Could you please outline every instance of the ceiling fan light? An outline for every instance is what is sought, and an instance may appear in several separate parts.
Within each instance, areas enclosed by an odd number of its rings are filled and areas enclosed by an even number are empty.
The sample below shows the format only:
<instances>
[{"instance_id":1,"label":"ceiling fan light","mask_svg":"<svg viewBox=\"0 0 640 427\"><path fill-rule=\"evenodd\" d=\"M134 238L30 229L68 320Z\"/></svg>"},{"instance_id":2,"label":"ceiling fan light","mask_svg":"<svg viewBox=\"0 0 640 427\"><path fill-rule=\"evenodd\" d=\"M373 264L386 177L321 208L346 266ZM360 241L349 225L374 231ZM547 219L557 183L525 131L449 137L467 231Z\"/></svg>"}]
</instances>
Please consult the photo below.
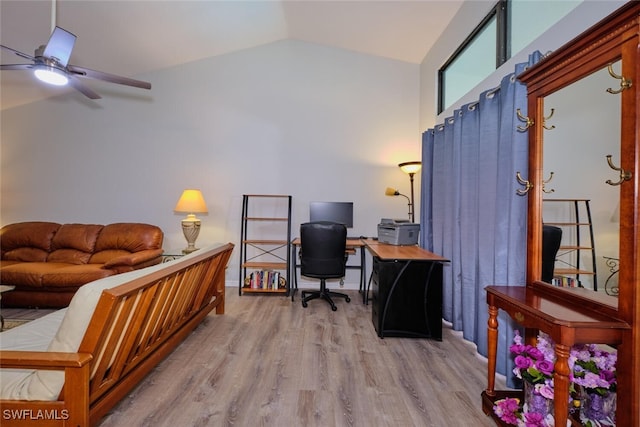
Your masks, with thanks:
<instances>
[{"instance_id":1,"label":"ceiling fan light","mask_svg":"<svg viewBox=\"0 0 640 427\"><path fill-rule=\"evenodd\" d=\"M53 67L47 66L37 67L34 71L35 76L40 80L46 83L58 86L63 86L68 83L68 79L66 75L62 72Z\"/></svg>"}]
</instances>

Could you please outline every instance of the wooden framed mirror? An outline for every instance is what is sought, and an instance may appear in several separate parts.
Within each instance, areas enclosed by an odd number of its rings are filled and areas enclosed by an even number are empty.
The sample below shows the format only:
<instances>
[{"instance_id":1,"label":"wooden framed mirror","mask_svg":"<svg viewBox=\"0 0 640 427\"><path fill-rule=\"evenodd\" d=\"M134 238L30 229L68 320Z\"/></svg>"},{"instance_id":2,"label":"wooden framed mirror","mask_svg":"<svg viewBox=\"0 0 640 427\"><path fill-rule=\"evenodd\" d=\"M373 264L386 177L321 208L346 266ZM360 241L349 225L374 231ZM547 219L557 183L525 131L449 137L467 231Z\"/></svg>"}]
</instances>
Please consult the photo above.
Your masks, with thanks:
<instances>
[{"instance_id":1,"label":"wooden framed mirror","mask_svg":"<svg viewBox=\"0 0 640 427\"><path fill-rule=\"evenodd\" d=\"M529 170L527 179L533 186L528 193L527 288L533 296L545 295L571 310L601 314L626 325L618 345L618 425L640 425L640 265L640 122L638 106L640 99L640 2L629 2L617 11L519 76L520 80L528 86L528 119L534 123L529 128ZM541 281L543 223L564 222L550 215L545 199L590 200L596 248L596 270L602 270L600 274L578 276L584 287L560 287ZM615 259L615 282L618 289L612 295L604 291L609 272L605 257ZM562 226L571 230L579 220L568 218ZM581 258L580 269L590 270L587 259ZM553 319L551 329L562 323L561 319Z\"/></svg>"},{"instance_id":2,"label":"wooden framed mirror","mask_svg":"<svg viewBox=\"0 0 640 427\"><path fill-rule=\"evenodd\" d=\"M565 236L574 237L564 241L575 241L575 234L580 233L582 250L572 250L574 258L570 266L584 274L570 274L555 262L561 276L577 279L576 287L553 286L559 297L580 304L587 303L621 319L630 319L633 310L618 304L619 300L636 300L637 283L630 273L638 263L627 248L637 246L637 237L633 228L637 213L634 208L637 192L635 180L620 178L625 174L632 177L636 174L637 125L636 90L638 53L637 18L638 5L631 3L618 11L610 21L593 29L523 73L520 78L528 87L528 116L535 123L529 130L529 180L534 186L528 194L528 258L527 285L534 287L552 287L541 281L542 223L560 224ZM544 202L554 200L588 200L591 211L591 222L584 213L578 220L565 210L575 211L574 204ZM607 258L617 261L615 277L609 278ZM591 223L595 242L590 241L587 222ZM614 291L604 292L607 283ZM595 258L588 249L596 247ZM608 163L622 171L612 169Z\"/></svg>"},{"instance_id":3,"label":"wooden framed mirror","mask_svg":"<svg viewBox=\"0 0 640 427\"><path fill-rule=\"evenodd\" d=\"M600 293L599 300L606 299L609 305L617 307L619 259L620 194L619 179L609 163L619 162L621 155L620 141L621 105L620 89L614 89L618 83L613 75L618 75L615 70L620 70L623 62L619 60L545 97L544 106L546 113L543 125L543 174L546 178L543 186L542 221L545 226L560 229L561 243L555 258L554 278L548 281L553 285L567 288L578 287ZM543 231L543 248L547 237ZM616 297L607 299L604 295Z\"/></svg>"}]
</instances>

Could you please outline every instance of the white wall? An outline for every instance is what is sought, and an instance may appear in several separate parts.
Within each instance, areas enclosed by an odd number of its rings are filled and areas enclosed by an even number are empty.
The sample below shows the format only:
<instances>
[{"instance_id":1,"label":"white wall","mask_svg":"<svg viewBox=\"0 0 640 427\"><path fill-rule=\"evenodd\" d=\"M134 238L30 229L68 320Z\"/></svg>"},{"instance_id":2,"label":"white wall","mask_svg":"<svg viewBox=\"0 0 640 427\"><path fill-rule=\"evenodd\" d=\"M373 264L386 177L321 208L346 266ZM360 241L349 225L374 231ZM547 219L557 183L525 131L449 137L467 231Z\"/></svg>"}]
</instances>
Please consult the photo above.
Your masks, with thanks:
<instances>
[{"instance_id":1,"label":"white wall","mask_svg":"<svg viewBox=\"0 0 640 427\"><path fill-rule=\"evenodd\" d=\"M1 112L1 224L31 220L97 223L136 221L157 224L165 231L165 248L179 248L186 245L179 225L181 217L172 211L183 188L201 188L209 208L209 214L201 217L203 225L197 246L220 241L239 242L242 194L292 194L294 203L293 226L295 236L300 223L308 220L309 200L354 201L354 228L349 234L374 236L380 217L407 218L405 199L386 197L383 192L388 185L409 193L409 179L396 165L403 161L420 159L419 104L419 66L297 41L283 41L136 77L153 82L151 93L91 82L91 86L105 97L95 102L70 94ZM237 249L228 269L228 280L235 283L238 272ZM357 275L351 270L346 286L357 286Z\"/></svg>"}]
</instances>

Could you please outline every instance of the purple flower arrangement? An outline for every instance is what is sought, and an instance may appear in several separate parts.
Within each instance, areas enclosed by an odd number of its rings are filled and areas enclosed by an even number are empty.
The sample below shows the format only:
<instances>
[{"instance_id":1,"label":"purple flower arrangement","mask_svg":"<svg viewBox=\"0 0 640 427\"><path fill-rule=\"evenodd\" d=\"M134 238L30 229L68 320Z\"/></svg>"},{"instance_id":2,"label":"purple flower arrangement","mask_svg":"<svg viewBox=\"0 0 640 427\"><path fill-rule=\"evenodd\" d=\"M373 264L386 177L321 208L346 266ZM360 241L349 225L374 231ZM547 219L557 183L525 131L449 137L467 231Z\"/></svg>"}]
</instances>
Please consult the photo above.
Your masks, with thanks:
<instances>
[{"instance_id":1,"label":"purple flower arrangement","mask_svg":"<svg viewBox=\"0 0 640 427\"><path fill-rule=\"evenodd\" d=\"M610 352L602 349L593 344L572 347L569 359L569 366L572 371L572 382L580 386L588 392L598 394L602 396L609 392L615 392L617 384L616 377L616 370L617 354L615 350Z\"/></svg>"},{"instance_id":2,"label":"purple flower arrangement","mask_svg":"<svg viewBox=\"0 0 640 427\"><path fill-rule=\"evenodd\" d=\"M548 335L541 332L538 336L536 346L524 345L520 333L516 329L514 339L514 344L510 347L510 351L514 356L515 367L513 371L516 377L534 385L536 394L543 396L548 399L553 399L553 376L555 360L555 356L554 343Z\"/></svg>"},{"instance_id":3,"label":"purple flower arrangement","mask_svg":"<svg viewBox=\"0 0 640 427\"><path fill-rule=\"evenodd\" d=\"M553 415L549 414L545 415L537 412L522 412L522 409L517 398L507 398L495 402L494 411L499 418L507 424L522 427L549 427L554 425Z\"/></svg>"},{"instance_id":4,"label":"purple flower arrangement","mask_svg":"<svg viewBox=\"0 0 640 427\"><path fill-rule=\"evenodd\" d=\"M592 344L571 347L569 365L571 369L571 380L573 385L580 386L582 391L581 414L581 420L587 425L594 420L598 421L598 425L615 425L616 397L617 382L616 377L616 368L617 354L615 350L607 351Z\"/></svg>"},{"instance_id":5,"label":"purple flower arrangement","mask_svg":"<svg viewBox=\"0 0 640 427\"><path fill-rule=\"evenodd\" d=\"M510 346L510 351L514 356L514 375L525 382L525 391L527 398L522 408L519 399L509 398L495 402L494 411L501 420L508 424L526 427L545 427L553 425L552 409L553 405L553 377L555 358L554 343L548 335L540 332L535 346L525 345L519 331L515 331L514 344Z\"/></svg>"},{"instance_id":6,"label":"purple flower arrangement","mask_svg":"<svg viewBox=\"0 0 640 427\"><path fill-rule=\"evenodd\" d=\"M496 415L507 424L523 427L545 427L554 425L553 410L554 385L553 380L555 357L554 343L548 335L540 332L535 346L525 345L519 332L515 331L514 342L509 351L514 355L514 375L525 382L525 404L520 406L520 399L508 398L496 401L493 408ZM581 420L588 425L593 425L592 420L598 420L596 425L615 426L616 365L617 357L615 350L607 351L593 344L572 346L569 359L571 388L574 393L578 385L582 392Z\"/></svg>"}]
</instances>

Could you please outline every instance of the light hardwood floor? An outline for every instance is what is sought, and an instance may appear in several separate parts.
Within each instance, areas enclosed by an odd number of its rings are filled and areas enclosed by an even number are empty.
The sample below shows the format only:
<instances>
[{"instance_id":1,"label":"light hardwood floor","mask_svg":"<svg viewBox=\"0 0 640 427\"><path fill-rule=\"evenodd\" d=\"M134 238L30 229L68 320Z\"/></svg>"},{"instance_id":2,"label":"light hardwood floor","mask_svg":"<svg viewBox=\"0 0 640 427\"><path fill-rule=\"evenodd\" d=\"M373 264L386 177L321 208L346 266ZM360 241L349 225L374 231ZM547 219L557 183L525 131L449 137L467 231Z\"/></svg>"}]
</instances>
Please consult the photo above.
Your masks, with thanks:
<instances>
[{"instance_id":1,"label":"light hardwood floor","mask_svg":"<svg viewBox=\"0 0 640 427\"><path fill-rule=\"evenodd\" d=\"M357 291L353 291L351 303L337 302L338 310L334 313L324 301L312 301L306 309L302 308L298 296L293 304L287 297L246 295L241 297L230 287L227 293L226 315L220 316L212 314L126 398L101 420L100 427L124 426L456 426L490 426L495 425L482 413L480 394L486 383L486 362L476 355L474 346L445 326L442 342L424 339L378 338L371 322L370 306L363 305Z\"/></svg>"}]
</instances>

